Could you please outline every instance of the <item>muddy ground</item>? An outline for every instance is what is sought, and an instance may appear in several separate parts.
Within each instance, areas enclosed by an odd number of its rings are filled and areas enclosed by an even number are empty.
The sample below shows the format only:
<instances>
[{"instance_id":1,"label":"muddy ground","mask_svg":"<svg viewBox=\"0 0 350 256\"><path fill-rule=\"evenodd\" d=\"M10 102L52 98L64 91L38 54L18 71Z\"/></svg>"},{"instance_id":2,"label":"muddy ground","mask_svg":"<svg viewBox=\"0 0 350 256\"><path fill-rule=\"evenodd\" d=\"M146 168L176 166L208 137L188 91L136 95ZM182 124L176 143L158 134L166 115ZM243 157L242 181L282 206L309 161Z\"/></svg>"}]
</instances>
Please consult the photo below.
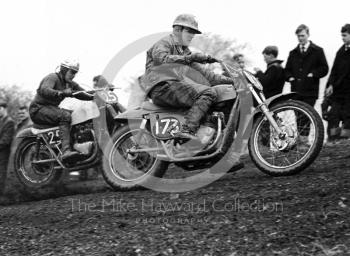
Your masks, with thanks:
<instances>
[{"instance_id":1,"label":"muddy ground","mask_svg":"<svg viewBox=\"0 0 350 256\"><path fill-rule=\"evenodd\" d=\"M324 147L317 161L305 171L292 177L271 178L258 171L247 158L245 169L233 174L227 174L219 180L203 188L189 192L176 194L162 193L149 190L143 190L128 192L114 192L100 179L84 182L79 182L71 178L60 188L36 195L20 194L20 186L12 175L5 194L1 199L0 214L0 255L228 255L350 255L350 142L343 142L333 146Z\"/></svg>"}]
</instances>

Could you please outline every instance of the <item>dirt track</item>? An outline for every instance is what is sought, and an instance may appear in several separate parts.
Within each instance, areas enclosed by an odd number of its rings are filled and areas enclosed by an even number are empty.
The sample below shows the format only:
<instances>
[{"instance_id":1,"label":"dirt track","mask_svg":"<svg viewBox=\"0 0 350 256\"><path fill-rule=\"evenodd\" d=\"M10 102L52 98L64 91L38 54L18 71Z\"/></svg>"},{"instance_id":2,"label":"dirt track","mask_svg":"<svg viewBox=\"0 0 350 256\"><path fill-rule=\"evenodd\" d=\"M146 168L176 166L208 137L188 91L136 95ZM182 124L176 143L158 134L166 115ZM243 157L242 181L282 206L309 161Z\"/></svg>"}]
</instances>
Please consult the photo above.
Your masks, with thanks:
<instances>
[{"instance_id":1,"label":"dirt track","mask_svg":"<svg viewBox=\"0 0 350 256\"><path fill-rule=\"evenodd\" d=\"M56 198L37 201L25 202L0 207L0 255L232 255L350 255L350 162L349 151L350 143L345 142L336 146L324 148L316 162L301 174L292 177L272 178L261 173L248 162L246 168L234 174L227 175L207 187L190 192L178 194L160 193L148 190L128 192L112 192L102 180L83 183L71 182L64 187L47 195ZM29 196L20 196L10 191L2 200L2 204L22 200L30 200Z\"/></svg>"}]
</instances>

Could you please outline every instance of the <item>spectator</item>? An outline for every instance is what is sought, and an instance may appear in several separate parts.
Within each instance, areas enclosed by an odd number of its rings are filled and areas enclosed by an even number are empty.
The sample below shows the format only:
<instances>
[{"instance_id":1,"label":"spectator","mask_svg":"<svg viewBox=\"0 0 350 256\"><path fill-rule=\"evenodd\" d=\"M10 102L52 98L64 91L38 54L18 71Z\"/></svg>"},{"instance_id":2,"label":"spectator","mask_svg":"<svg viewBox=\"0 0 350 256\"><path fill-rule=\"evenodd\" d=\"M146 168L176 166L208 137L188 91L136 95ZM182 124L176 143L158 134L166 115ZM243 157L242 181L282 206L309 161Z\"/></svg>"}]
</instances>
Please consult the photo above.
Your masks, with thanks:
<instances>
[{"instance_id":1,"label":"spectator","mask_svg":"<svg viewBox=\"0 0 350 256\"><path fill-rule=\"evenodd\" d=\"M21 104L18 109L17 114L18 122L16 128L16 133L17 133L22 130L26 128L31 126L32 124L32 122L29 116L29 113L28 106L24 104Z\"/></svg>"},{"instance_id":2,"label":"spectator","mask_svg":"<svg viewBox=\"0 0 350 256\"><path fill-rule=\"evenodd\" d=\"M318 97L319 89L319 79L327 75L328 71L328 66L323 49L309 40L309 28L305 25L302 24L297 28L296 33L299 43L297 47L290 52L286 65L285 72L287 81L291 83L291 90L300 94L300 99L313 107Z\"/></svg>"},{"instance_id":3,"label":"spectator","mask_svg":"<svg viewBox=\"0 0 350 256\"><path fill-rule=\"evenodd\" d=\"M245 64L244 55L240 53L235 53L232 58L233 62L233 67L237 68L237 69L241 70L245 69ZM241 89L242 88L244 88L244 85L241 80L237 79L235 82L236 86ZM223 76L230 77L230 74L228 72L224 71L222 74Z\"/></svg>"},{"instance_id":4,"label":"spectator","mask_svg":"<svg viewBox=\"0 0 350 256\"><path fill-rule=\"evenodd\" d=\"M2 194L5 184L5 180L7 176L7 168L10 152L10 148L12 140L14 135L15 129L15 124L13 120L9 116L7 112L7 105L6 101L2 100L0 100L0 194Z\"/></svg>"},{"instance_id":5,"label":"spectator","mask_svg":"<svg viewBox=\"0 0 350 256\"><path fill-rule=\"evenodd\" d=\"M326 131L327 133L327 140L328 142L332 142L336 140L339 137L337 136L339 133L340 135L340 128L339 126L336 130L334 135L332 135L330 131L331 131L329 124L329 115L331 111L332 107L332 101L331 97L326 95L326 92L324 95L324 98L321 104L321 108L322 118L326 121L328 122ZM334 129L333 132L334 133ZM328 85L327 86L328 88Z\"/></svg>"},{"instance_id":6,"label":"spectator","mask_svg":"<svg viewBox=\"0 0 350 256\"><path fill-rule=\"evenodd\" d=\"M234 54L233 57L233 61L235 66L241 69L244 69L245 68L245 64L244 55L240 53L236 53L238 54Z\"/></svg>"},{"instance_id":7,"label":"spectator","mask_svg":"<svg viewBox=\"0 0 350 256\"><path fill-rule=\"evenodd\" d=\"M290 52L287 61L285 70L286 80L291 83L291 88L292 92L296 92L299 94L298 99L308 104L314 106L319 94L319 79L327 75L328 71L328 66L323 49L309 40L309 28L303 24L296 29L296 33L299 43L297 47ZM297 118L297 123L300 134L299 138L303 143L308 143L308 138L310 131L310 124L309 119L305 118L300 114Z\"/></svg>"},{"instance_id":8,"label":"spectator","mask_svg":"<svg viewBox=\"0 0 350 256\"><path fill-rule=\"evenodd\" d=\"M261 83L263 87L263 92L266 98L269 98L275 95L282 93L283 88L285 80L283 67L281 66L282 60L277 60L278 52L278 48L275 46L267 46L262 53L265 61L267 65L267 69L264 73L258 68L254 68L255 73L256 71L256 76Z\"/></svg>"},{"instance_id":9,"label":"spectator","mask_svg":"<svg viewBox=\"0 0 350 256\"><path fill-rule=\"evenodd\" d=\"M342 39L344 43L337 52L326 88L325 95L331 97L331 107L329 112L328 117L330 132L330 139L331 141L335 139L339 136L342 138L350 138L350 69L350 24L345 24L341 29L341 33ZM344 123L339 135L339 126L341 119Z\"/></svg>"}]
</instances>

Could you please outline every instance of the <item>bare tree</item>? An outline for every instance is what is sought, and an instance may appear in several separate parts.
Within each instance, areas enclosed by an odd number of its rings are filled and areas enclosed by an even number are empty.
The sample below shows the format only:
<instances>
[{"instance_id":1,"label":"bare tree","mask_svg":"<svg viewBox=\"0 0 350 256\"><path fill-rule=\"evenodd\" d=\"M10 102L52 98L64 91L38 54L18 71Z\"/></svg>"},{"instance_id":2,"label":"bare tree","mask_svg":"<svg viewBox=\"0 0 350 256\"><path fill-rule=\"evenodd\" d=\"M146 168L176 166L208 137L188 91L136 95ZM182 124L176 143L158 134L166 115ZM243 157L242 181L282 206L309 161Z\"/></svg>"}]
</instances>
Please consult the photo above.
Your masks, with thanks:
<instances>
[{"instance_id":1,"label":"bare tree","mask_svg":"<svg viewBox=\"0 0 350 256\"><path fill-rule=\"evenodd\" d=\"M242 43L244 44L238 43L237 39L225 38L220 35L216 34L203 34L195 37L192 42L192 47L196 50L198 50L204 53L209 54L214 57L226 61L224 62L232 63L232 58L234 54L244 52L250 46L246 43Z\"/></svg>"}]
</instances>

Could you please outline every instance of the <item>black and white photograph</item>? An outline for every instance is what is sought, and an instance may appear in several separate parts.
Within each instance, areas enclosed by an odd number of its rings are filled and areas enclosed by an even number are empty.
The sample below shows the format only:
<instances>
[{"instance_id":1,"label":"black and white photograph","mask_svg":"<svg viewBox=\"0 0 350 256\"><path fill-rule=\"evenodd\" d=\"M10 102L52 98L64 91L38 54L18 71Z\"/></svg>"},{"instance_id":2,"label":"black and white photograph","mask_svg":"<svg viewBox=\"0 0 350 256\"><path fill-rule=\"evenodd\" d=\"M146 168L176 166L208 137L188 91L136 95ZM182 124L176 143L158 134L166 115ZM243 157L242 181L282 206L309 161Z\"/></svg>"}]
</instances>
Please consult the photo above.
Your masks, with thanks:
<instances>
[{"instance_id":1,"label":"black and white photograph","mask_svg":"<svg viewBox=\"0 0 350 256\"><path fill-rule=\"evenodd\" d=\"M206 0L146 0L115 1L111 0L1 0L0 8L0 256L53 256L60 255L133 256L347 256L350 252L350 1Z\"/></svg>"}]
</instances>

